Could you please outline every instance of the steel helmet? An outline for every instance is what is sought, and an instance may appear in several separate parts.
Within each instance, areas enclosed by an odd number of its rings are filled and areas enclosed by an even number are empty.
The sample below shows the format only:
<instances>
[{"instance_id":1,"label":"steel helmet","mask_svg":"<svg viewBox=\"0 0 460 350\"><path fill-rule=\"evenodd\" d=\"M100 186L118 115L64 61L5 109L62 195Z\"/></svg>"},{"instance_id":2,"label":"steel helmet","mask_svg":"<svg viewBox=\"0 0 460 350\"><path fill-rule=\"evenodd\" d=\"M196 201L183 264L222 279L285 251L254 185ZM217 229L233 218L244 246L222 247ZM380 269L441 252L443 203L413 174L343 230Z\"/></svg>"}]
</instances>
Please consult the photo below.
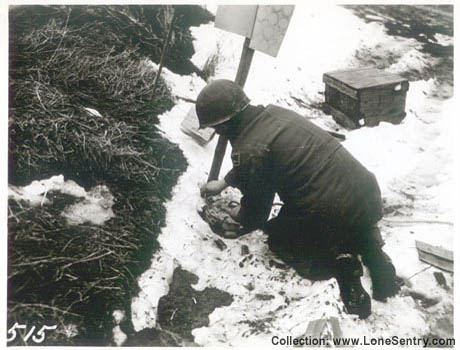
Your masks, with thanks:
<instances>
[{"instance_id":1,"label":"steel helmet","mask_svg":"<svg viewBox=\"0 0 460 350\"><path fill-rule=\"evenodd\" d=\"M196 103L196 111L199 121L200 128L211 127L225 122L229 120L248 106L250 101L240 86L232 81L224 79L218 79L220 80L215 80L206 85L199 94Z\"/></svg>"}]
</instances>

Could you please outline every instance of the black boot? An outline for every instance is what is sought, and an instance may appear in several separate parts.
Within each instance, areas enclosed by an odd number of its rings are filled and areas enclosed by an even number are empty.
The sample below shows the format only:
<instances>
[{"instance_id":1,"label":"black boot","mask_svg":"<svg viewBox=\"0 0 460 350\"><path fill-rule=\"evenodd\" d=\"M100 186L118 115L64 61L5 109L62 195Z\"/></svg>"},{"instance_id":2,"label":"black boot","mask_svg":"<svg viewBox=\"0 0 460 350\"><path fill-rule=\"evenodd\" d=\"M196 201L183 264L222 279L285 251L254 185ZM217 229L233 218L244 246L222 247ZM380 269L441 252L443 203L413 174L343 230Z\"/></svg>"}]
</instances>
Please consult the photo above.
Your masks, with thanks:
<instances>
[{"instance_id":1,"label":"black boot","mask_svg":"<svg viewBox=\"0 0 460 350\"><path fill-rule=\"evenodd\" d=\"M392 297L397 294L401 287L400 281L397 277L395 268L389 256L382 250L380 246L375 245L367 248L367 250L362 254L363 262L369 268L372 282L373 296L374 299L380 301L386 301L387 297Z\"/></svg>"},{"instance_id":2,"label":"black boot","mask_svg":"<svg viewBox=\"0 0 460 350\"><path fill-rule=\"evenodd\" d=\"M371 313L371 301L370 297L363 287L362 287L360 278L363 274L362 265L358 259L349 254L337 257L336 264L336 278L339 285L341 297L348 314L357 314L362 319L367 318Z\"/></svg>"}]
</instances>

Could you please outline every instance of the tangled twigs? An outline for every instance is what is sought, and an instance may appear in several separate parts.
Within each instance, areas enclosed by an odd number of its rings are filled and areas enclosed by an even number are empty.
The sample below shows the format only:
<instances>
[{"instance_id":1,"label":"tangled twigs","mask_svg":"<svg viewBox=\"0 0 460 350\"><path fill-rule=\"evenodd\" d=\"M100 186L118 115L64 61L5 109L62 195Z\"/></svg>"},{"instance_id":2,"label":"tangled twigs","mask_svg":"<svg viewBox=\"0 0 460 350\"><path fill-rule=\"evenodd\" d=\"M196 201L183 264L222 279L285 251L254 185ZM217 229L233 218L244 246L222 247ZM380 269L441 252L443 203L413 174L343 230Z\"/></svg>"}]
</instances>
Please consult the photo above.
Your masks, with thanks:
<instances>
[{"instance_id":1,"label":"tangled twigs","mask_svg":"<svg viewBox=\"0 0 460 350\"><path fill-rule=\"evenodd\" d=\"M31 207L28 203L12 200L8 204L8 322L35 322L51 319L61 325L75 324L80 330L79 340L55 339L55 345L88 345L87 338L97 345L105 345L107 334L111 335L111 311L116 308L126 308L127 301L136 290L136 277L149 265L152 252L158 245L156 238L165 219L164 202L168 199L180 173L185 170L186 162L180 150L162 137L155 126L158 122L157 116L172 107L174 102L168 87L152 67L150 60L159 62L165 31L164 11L169 7L163 6L21 6L10 10L11 40L9 127L9 183L20 186L58 174L76 182L87 190L97 185L105 184L116 199L113 208L115 216L101 227L94 225L70 226L61 214L63 210L80 199L49 191L41 206ZM172 27L170 54L165 61L166 67L177 61L177 67L187 66L193 53L192 39L188 26L201 24L211 19L205 17L187 22L184 13L191 13L192 6L180 11L177 20ZM202 9L196 6L195 13L202 13ZM155 79L159 84L153 90Z\"/></svg>"},{"instance_id":2,"label":"tangled twigs","mask_svg":"<svg viewBox=\"0 0 460 350\"><path fill-rule=\"evenodd\" d=\"M57 307L44 304L36 303L16 303L11 309L11 311L15 311L19 308L34 308L50 310L54 312L57 312L62 314L66 314L74 316L78 318L82 318L84 316L74 313L70 312L66 310L63 310Z\"/></svg>"}]
</instances>

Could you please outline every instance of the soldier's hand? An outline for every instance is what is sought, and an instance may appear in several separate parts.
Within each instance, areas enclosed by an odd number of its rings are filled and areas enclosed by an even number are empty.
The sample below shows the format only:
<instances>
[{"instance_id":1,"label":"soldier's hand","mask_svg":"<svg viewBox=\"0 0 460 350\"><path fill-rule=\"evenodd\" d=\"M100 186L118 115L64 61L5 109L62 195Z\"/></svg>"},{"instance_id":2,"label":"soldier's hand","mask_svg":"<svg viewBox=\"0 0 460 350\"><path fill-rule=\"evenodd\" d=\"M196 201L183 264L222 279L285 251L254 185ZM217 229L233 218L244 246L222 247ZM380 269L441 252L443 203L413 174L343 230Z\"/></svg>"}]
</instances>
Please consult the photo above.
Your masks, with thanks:
<instances>
[{"instance_id":1,"label":"soldier's hand","mask_svg":"<svg viewBox=\"0 0 460 350\"><path fill-rule=\"evenodd\" d=\"M228 186L225 180L213 180L201 186L200 190L201 196L214 195L221 193Z\"/></svg>"},{"instance_id":2,"label":"soldier's hand","mask_svg":"<svg viewBox=\"0 0 460 350\"><path fill-rule=\"evenodd\" d=\"M240 221L240 210L241 208L239 204L237 204L231 208L229 213L232 219L238 222Z\"/></svg>"},{"instance_id":3,"label":"soldier's hand","mask_svg":"<svg viewBox=\"0 0 460 350\"><path fill-rule=\"evenodd\" d=\"M247 234L253 231L254 230L248 229L249 228L242 226L244 225L240 225L237 233L239 235L237 236L242 236Z\"/></svg>"}]
</instances>

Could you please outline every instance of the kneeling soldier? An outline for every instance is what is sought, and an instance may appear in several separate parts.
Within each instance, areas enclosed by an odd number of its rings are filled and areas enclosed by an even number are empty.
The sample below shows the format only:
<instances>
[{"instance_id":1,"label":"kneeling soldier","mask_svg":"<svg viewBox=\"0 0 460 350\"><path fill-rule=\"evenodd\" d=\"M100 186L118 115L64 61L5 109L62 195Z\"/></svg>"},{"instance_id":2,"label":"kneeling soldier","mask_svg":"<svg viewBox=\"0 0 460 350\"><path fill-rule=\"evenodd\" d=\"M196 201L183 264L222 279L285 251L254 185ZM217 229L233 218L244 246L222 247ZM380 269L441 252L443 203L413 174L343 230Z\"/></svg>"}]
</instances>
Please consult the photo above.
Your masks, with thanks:
<instances>
[{"instance_id":1,"label":"kneeling soldier","mask_svg":"<svg viewBox=\"0 0 460 350\"><path fill-rule=\"evenodd\" d=\"M228 80L217 80L208 84L197 97L196 110L201 127L213 127L219 135L226 137L231 142L233 168L222 180L210 181L201 188L202 194L217 194L228 186L237 187L243 195L237 218L241 224L240 235L259 228L267 232L270 249L301 273L306 259L313 257L331 267L340 287L340 294L348 312L365 318L371 314L371 300L361 284L362 266L356 255L361 255L363 263L369 267L373 286L373 298L383 301L399 292L395 269L390 259L381 248L383 241L376 224L382 218L381 195L375 176L361 164L332 136L295 112L276 106L253 106L244 92L238 85ZM284 204L276 218L267 221L272 205L276 192Z\"/></svg>"}]
</instances>

